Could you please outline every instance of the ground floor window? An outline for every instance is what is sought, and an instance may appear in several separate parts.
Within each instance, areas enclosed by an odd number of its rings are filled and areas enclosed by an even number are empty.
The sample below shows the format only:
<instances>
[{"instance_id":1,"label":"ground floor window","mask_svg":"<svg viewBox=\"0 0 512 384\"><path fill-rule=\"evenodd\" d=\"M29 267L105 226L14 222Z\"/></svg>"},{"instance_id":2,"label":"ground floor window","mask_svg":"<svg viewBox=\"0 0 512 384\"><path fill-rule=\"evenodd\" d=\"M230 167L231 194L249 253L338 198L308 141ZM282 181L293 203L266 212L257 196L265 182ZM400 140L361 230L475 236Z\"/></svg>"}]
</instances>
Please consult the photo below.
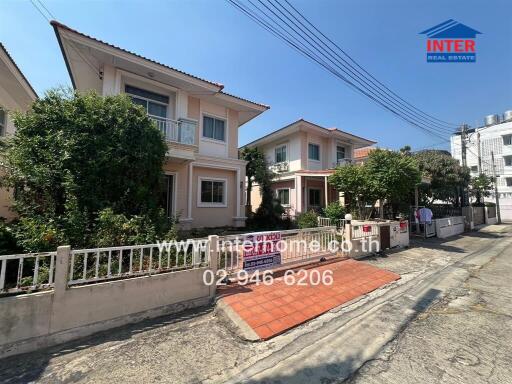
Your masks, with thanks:
<instances>
[{"instance_id":1,"label":"ground floor window","mask_svg":"<svg viewBox=\"0 0 512 384\"><path fill-rule=\"evenodd\" d=\"M167 218L172 218L174 214L173 205L174 199L174 195L175 175L164 175L163 178L162 196L161 201L161 206L164 208Z\"/></svg>"},{"instance_id":2,"label":"ground floor window","mask_svg":"<svg viewBox=\"0 0 512 384\"><path fill-rule=\"evenodd\" d=\"M278 189L277 192L277 197L280 202L280 204L284 206L286 205L290 205L290 190L288 189Z\"/></svg>"},{"instance_id":3,"label":"ground floor window","mask_svg":"<svg viewBox=\"0 0 512 384\"><path fill-rule=\"evenodd\" d=\"M320 189L309 189L309 205L312 206L320 206L321 202L321 193Z\"/></svg>"},{"instance_id":4,"label":"ground floor window","mask_svg":"<svg viewBox=\"0 0 512 384\"><path fill-rule=\"evenodd\" d=\"M200 203L205 204L220 204L225 205L226 201L226 180L210 179L200 179Z\"/></svg>"}]
</instances>

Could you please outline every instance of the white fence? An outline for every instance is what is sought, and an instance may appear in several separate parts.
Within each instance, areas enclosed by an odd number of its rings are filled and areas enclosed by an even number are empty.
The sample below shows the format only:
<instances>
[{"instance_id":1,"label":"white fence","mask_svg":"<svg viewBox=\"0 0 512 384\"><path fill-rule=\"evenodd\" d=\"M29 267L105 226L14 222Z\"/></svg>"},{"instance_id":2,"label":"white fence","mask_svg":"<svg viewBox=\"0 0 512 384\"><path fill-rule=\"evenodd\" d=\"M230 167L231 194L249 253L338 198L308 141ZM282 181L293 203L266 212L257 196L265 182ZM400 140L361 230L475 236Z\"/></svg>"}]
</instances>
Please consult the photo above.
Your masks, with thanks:
<instances>
[{"instance_id":1,"label":"white fence","mask_svg":"<svg viewBox=\"0 0 512 384\"><path fill-rule=\"evenodd\" d=\"M0 293L12 293L28 291L53 287L54 281L55 262L56 252L50 252L46 253L21 254L17 255L4 255L0 256Z\"/></svg>"},{"instance_id":2,"label":"white fence","mask_svg":"<svg viewBox=\"0 0 512 384\"><path fill-rule=\"evenodd\" d=\"M336 227L332 226L330 227L325 227L280 231L282 243L280 246L281 254L281 264L287 264L298 263L311 260L319 259L324 256L332 254L329 250L329 243L336 239ZM218 268L225 270L229 275L237 272L243 268L243 249L244 235L234 235L219 238L219 261ZM318 249L313 250L308 246L314 242L319 245Z\"/></svg>"},{"instance_id":3,"label":"white fence","mask_svg":"<svg viewBox=\"0 0 512 384\"><path fill-rule=\"evenodd\" d=\"M194 239L185 241L172 241L155 244L75 250L71 251L69 285L91 283L106 280L140 276L204 266L208 266L208 239Z\"/></svg>"}]
</instances>

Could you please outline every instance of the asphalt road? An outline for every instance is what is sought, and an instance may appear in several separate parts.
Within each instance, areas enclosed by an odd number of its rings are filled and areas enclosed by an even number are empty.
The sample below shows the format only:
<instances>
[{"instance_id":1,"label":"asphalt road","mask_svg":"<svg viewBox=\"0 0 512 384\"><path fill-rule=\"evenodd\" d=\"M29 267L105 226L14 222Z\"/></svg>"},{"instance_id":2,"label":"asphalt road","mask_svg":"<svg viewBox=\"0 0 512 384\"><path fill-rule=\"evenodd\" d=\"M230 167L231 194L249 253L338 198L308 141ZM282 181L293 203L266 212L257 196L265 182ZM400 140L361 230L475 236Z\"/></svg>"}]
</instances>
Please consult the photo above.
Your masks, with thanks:
<instances>
[{"instance_id":1,"label":"asphalt road","mask_svg":"<svg viewBox=\"0 0 512 384\"><path fill-rule=\"evenodd\" d=\"M178 317L169 316L98 334L85 339L41 351L0 360L0 383L115 383L204 383L335 383L340 382L363 383L512 383L512 279L512 226L492 226L478 232L446 240L433 239L418 242L411 248L365 261L401 274L402 279L355 302L333 310L302 326L266 342L252 343L240 340L229 326L209 308L183 314Z\"/></svg>"}]
</instances>

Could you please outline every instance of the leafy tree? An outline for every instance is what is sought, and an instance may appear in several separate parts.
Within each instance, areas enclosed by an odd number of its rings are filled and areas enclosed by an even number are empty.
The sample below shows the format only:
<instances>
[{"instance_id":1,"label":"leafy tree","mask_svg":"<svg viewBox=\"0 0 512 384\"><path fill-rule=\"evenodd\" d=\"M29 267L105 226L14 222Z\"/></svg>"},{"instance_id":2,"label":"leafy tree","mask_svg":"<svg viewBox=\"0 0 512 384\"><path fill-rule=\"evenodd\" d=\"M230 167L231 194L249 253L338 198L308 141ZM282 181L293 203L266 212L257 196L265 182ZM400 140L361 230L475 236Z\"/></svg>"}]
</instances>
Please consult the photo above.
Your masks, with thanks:
<instances>
[{"instance_id":1,"label":"leafy tree","mask_svg":"<svg viewBox=\"0 0 512 384\"><path fill-rule=\"evenodd\" d=\"M247 197L247 203L246 207L249 218L248 225L252 227L270 229L281 227L283 224L282 216L284 212L284 209L276 197L272 188L272 180L274 176L273 172L269 170L269 168L263 152L257 148L244 148L241 153L241 157L249 162L246 167L246 173L248 178ZM253 215L251 209L250 193L254 182L259 185L262 202Z\"/></svg>"},{"instance_id":2,"label":"leafy tree","mask_svg":"<svg viewBox=\"0 0 512 384\"><path fill-rule=\"evenodd\" d=\"M351 165L337 168L334 174L330 176L329 181L337 190L345 193L350 210L360 218L369 218L377 200L386 200L392 204L397 205L404 201L409 201L412 192L421 179L417 163L411 156L399 152L377 149L369 154L368 161L360 165Z\"/></svg>"},{"instance_id":3,"label":"leafy tree","mask_svg":"<svg viewBox=\"0 0 512 384\"><path fill-rule=\"evenodd\" d=\"M299 228L301 229L308 228L314 228L318 226L318 214L313 210L309 210L311 211L304 212L299 215L297 219L297 223Z\"/></svg>"},{"instance_id":4,"label":"leafy tree","mask_svg":"<svg viewBox=\"0 0 512 384\"><path fill-rule=\"evenodd\" d=\"M416 153L413 157L417 160L421 173L430 179L430 185L423 185L420 187L421 197L424 204L430 205L436 200L447 201L457 206L460 205L460 197L463 189L467 187L470 180L469 168L463 168L456 159L452 158L448 152L435 150L427 150Z\"/></svg>"},{"instance_id":5,"label":"leafy tree","mask_svg":"<svg viewBox=\"0 0 512 384\"><path fill-rule=\"evenodd\" d=\"M477 176L472 178L469 185L469 189L470 195L476 199L476 205L482 206L483 204L482 198L491 196L492 185L493 179L482 173Z\"/></svg>"},{"instance_id":6,"label":"leafy tree","mask_svg":"<svg viewBox=\"0 0 512 384\"><path fill-rule=\"evenodd\" d=\"M265 157L263 152L256 147L253 148L245 147L240 151L240 157L244 160L248 162L246 166L247 187L247 191L246 210L248 215L251 211L252 213L251 195L253 184L257 179L262 179L267 171L267 165Z\"/></svg>"},{"instance_id":7,"label":"leafy tree","mask_svg":"<svg viewBox=\"0 0 512 384\"><path fill-rule=\"evenodd\" d=\"M337 221L344 218L346 212L345 207L344 207L338 202L330 202L323 210L323 215L328 218L330 218L334 225Z\"/></svg>"},{"instance_id":8,"label":"leafy tree","mask_svg":"<svg viewBox=\"0 0 512 384\"><path fill-rule=\"evenodd\" d=\"M14 208L20 217L15 233L24 248L31 251L53 249L58 245L65 243L75 246L88 245L92 239L100 212L106 209L129 218L133 216L143 216L156 223L160 220L162 212L159 208L161 174L167 148L161 133L142 108L133 104L128 97L122 95L102 97L94 93L81 94L59 89L48 92L45 97L36 101L28 112L15 114L16 134L10 139L5 157L6 173L4 184L16 190Z\"/></svg>"}]
</instances>

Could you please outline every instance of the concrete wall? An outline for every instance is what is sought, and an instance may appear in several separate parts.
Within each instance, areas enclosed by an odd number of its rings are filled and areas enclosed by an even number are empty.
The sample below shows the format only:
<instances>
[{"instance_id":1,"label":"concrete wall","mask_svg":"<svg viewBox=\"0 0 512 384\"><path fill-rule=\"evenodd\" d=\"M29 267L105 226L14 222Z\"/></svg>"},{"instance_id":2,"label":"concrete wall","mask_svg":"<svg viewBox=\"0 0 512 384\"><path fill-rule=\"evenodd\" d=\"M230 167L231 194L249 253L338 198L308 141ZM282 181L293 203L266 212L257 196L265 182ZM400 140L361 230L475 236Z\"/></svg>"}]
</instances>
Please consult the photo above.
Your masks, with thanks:
<instances>
[{"instance_id":1,"label":"concrete wall","mask_svg":"<svg viewBox=\"0 0 512 384\"><path fill-rule=\"evenodd\" d=\"M453 217L434 220L436 223L436 236L439 238L445 238L453 236L460 234L464 232L464 216L458 217Z\"/></svg>"},{"instance_id":2,"label":"concrete wall","mask_svg":"<svg viewBox=\"0 0 512 384\"><path fill-rule=\"evenodd\" d=\"M185 309L207 304L215 293L215 288L203 284L203 274L207 268L200 268L80 286L68 287L69 247L60 247L58 251L55 274L55 289L51 291L0 298L0 358L41 348L85 336L100 331L149 318L180 311ZM216 257L212 256L212 265L216 265Z\"/></svg>"}]
</instances>

